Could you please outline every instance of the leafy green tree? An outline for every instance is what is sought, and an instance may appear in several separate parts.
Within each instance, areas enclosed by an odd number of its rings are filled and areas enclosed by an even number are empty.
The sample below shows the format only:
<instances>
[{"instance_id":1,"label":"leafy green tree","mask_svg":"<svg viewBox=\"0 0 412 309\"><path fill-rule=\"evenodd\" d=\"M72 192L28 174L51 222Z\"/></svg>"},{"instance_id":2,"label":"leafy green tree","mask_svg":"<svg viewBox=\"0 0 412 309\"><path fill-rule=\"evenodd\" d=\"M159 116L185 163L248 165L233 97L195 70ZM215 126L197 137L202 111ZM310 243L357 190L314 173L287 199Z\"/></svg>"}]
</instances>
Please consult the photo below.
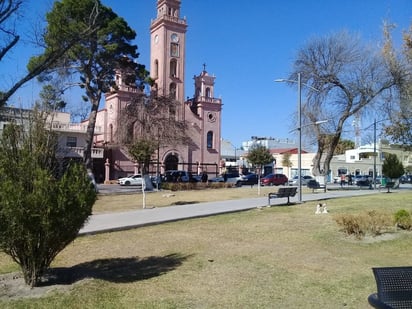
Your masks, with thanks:
<instances>
[{"instance_id":1,"label":"leafy green tree","mask_svg":"<svg viewBox=\"0 0 412 309\"><path fill-rule=\"evenodd\" d=\"M79 231L86 221L91 212L96 198L96 194L84 167L77 164L70 164L64 173L60 171L56 155L58 150L57 137L51 130L47 129L46 117L35 115L28 125L13 123L8 124L4 129L0 141L0 172L1 176L0 189L0 250L9 255L21 268L26 284L32 287L38 285L42 276L58 253L77 237Z\"/></svg>"},{"instance_id":2,"label":"leafy green tree","mask_svg":"<svg viewBox=\"0 0 412 309\"><path fill-rule=\"evenodd\" d=\"M323 175L330 170L330 162L337 146L340 142L345 123L353 117L375 103L386 93L395 88L398 82L398 78L402 73L402 68L398 67L390 71L380 50L372 50L369 45L362 43L357 36L346 32L340 32L321 37L315 37L299 50L294 65L293 71L288 80L296 80L299 73L301 74L302 90L306 94L307 102L302 103L302 114L303 122L309 124L329 118L327 132L324 126L314 125L310 127L318 142L318 149L314 158L312 174L317 175ZM326 132L330 135L327 145L322 137Z\"/></svg>"},{"instance_id":3,"label":"leafy green tree","mask_svg":"<svg viewBox=\"0 0 412 309\"><path fill-rule=\"evenodd\" d=\"M337 145L334 152L334 155L343 154L344 154L346 150L354 149L355 148L355 144L353 141L345 139L341 139Z\"/></svg>"},{"instance_id":4,"label":"leafy green tree","mask_svg":"<svg viewBox=\"0 0 412 309\"><path fill-rule=\"evenodd\" d=\"M61 111L65 109L66 103L62 98L62 91L58 89L54 86L50 84L45 84L47 85L44 85L42 90L39 95L41 100L38 104L41 108L42 109L48 111Z\"/></svg>"},{"instance_id":5,"label":"leafy green tree","mask_svg":"<svg viewBox=\"0 0 412 309\"><path fill-rule=\"evenodd\" d=\"M262 170L264 165L274 162L274 158L267 147L260 145L255 145L250 148L250 149L247 155L247 160L261 171Z\"/></svg>"},{"instance_id":6,"label":"leafy green tree","mask_svg":"<svg viewBox=\"0 0 412 309\"><path fill-rule=\"evenodd\" d=\"M143 175L147 175L149 166L153 154L154 154L157 149L157 142L154 140L137 139L132 144L128 145L128 153L132 156L134 161L140 164L142 171Z\"/></svg>"},{"instance_id":7,"label":"leafy green tree","mask_svg":"<svg viewBox=\"0 0 412 309\"><path fill-rule=\"evenodd\" d=\"M142 200L143 208L146 208L146 198L145 191L153 189L151 180L148 174L148 170L151 158L154 153L158 147L158 143L156 140L138 139L133 142L133 143L128 145L128 151L131 156L135 162L139 163L142 169Z\"/></svg>"},{"instance_id":8,"label":"leafy green tree","mask_svg":"<svg viewBox=\"0 0 412 309\"><path fill-rule=\"evenodd\" d=\"M51 49L45 54L34 61L30 61L27 66L27 71L25 75L20 78L15 78L16 81L5 89L0 90L0 107L5 106L9 98L22 86L29 81L38 76L51 67L76 43L85 35L93 31L93 25L89 23L92 27L88 28L86 27L82 29L78 28L73 31L72 36L66 39L64 43L53 49ZM20 36L18 32L18 26L22 16L24 16L23 8L24 0L2 0L0 3L0 62L8 58L4 58L20 41ZM43 46L43 38L41 37L36 38L37 44ZM95 11L90 16L90 22L95 19ZM51 33L47 33L49 37L54 35ZM63 35L60 33L58 39Z\"/></svg>"},{"instance_id":9,"label":"leafy green tree","mask_svg":"<svg viewBox=\"0 0 412 309\"><path fill-rule=\"evenodd\" d=\"M260 180L261 172L263 168L263 166L267 164L272 163L275 159L270 152L269 149L264 146L258 144L254 144L250 149L247 155L247 160L254 166L258 168L258 193L260 196Z\"/></svg>"},{"instance_id":10,"label":"leafy green tree","mask_svg":"<svg viewBox=\"0 0 412 309\"><path fill-rule=\"evenodd\" d=\"M394 154L386 154L384 162L382 166L382 171L383 175L392 179L396 179L403 175L405 171L404 168L403 164L399 161L398 157Z\"/></svg>"},{"instance_id":11,"label":"leafy green tree","mask_svg":"<svg viewBox=\"0 0 412 309\"><path fill-rule=\"evenodd\" d=\"M291 153L287 152L282 155L282 166L288 167L292 167L293 163L292 165L291 158Z\"/></svg>"},{"instance_id":12,"label":"leafy green tree","mask_svg":"<svg viewBox=\"0 0 412 309\"><path fill-rule=\"evenodd\" d=\"M64 49L73 39L77 40L75 44L69 45L67 51L51 67L60 74L64 73L68 76L79 76L79 81L78 85L85 90L84 100L91 104L83 158L87 168L90 172L92 168L91 150L93 143L94 131L99 104L104 93L114 89L115 85L115 71L119 70L126 73L128 83L135 85L142 86L142 82L148 75L143 65L137 64L134 60L138 57L137 46L130 43L136 36L135 31L130 28L125 20L113 12L110 7L103 6L99 0L63 0L55 2L53 8L47 15L48 25L44 40L46 48L43 54L30 60L35 65L55 50ZM77 33L83 33L80 38Z\"/></svg>"}]
</instances>

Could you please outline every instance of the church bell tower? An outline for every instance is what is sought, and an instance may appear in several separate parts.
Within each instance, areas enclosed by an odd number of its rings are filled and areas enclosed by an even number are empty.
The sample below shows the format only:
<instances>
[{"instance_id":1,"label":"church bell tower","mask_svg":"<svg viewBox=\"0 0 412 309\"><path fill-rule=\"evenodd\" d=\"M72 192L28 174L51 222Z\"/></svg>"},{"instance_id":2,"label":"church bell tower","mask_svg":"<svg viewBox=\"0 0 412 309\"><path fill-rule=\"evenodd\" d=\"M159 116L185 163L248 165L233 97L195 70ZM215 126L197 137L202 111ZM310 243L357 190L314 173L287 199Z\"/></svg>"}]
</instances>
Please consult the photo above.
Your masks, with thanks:
<instances>
[{"instance_id":1,"label":"church bell tower","mask_svg":"<svg viewBox=\"0 0 412 309\"><path fill-rule=\"evenodd\" d=\"M151 33L151 48L150 71L151 78L154 80L153 90L162 96L169 96L179 102L176 112L176 118L181 121L184 117L183 105L184 99L185 59L185 36L187 28L186 20L180 18L180 10L181 0L157 0L157 17L151 23L150 31Z\"/></svg>"}]
</instances>

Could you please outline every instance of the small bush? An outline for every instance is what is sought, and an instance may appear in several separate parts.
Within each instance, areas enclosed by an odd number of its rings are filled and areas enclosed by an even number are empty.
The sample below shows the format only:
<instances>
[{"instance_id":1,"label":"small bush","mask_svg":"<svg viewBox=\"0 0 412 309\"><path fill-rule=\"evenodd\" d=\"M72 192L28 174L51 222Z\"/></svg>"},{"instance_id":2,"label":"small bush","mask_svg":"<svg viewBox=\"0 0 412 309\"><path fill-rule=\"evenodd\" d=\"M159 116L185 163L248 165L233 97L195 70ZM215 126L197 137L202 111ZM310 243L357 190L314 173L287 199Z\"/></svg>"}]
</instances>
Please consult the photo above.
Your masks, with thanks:
<instances>
[{"instance_id":1,"label":"small bush","mask_svg":"<svg viewBox=\"0 0 412 309\"><path fill-rule=\"evenodd\" d=\"M367 232L375 236L379 235L383 233L393 226L392 220L391 219L391 215L385 212L380 212L373 210L368 212L364 215L365 217L364 221L365 220Z\"/></svg>"},{"instance_id":2,"label":"small bush","mask_svg":"<svg viewBox=\"0 0 412 309\"><path fill-rule=\"evenodd\" d=\"M360 221L360 217L350 214L342 214L336 216L335 219L338 225L342 227L343 232L344 232L348 235L353 235L358 239L362 238L365 234L365 232Z\"/></svg>"},{"instance_id":3,"label":"small bush","mask_svg":"<svg viewBox=\"0 0 412 309\"><path fill-rule=\"evenodd\" d=\"M353 235L359 239L363 238L366 234L370 234L374 236L380 235L389 229L392 225L392 221L391 217L388 213L375 211L367 211L369 212L353 215L355 214L342 214L338 215L334 218L337 223L347 235Z\"/></svg>"},{"instance_id":4,"label":"small bush","mask_svg":"<svg viewBox=\"0 0 412 309\"><path fill-rule=\"evenodd\" d=\"M411 230L412 226L412 220L410 212L404 209L401 209L394 214L394 219L396 226L402 229L409 230Z\"/></svg>"}]
</instances>

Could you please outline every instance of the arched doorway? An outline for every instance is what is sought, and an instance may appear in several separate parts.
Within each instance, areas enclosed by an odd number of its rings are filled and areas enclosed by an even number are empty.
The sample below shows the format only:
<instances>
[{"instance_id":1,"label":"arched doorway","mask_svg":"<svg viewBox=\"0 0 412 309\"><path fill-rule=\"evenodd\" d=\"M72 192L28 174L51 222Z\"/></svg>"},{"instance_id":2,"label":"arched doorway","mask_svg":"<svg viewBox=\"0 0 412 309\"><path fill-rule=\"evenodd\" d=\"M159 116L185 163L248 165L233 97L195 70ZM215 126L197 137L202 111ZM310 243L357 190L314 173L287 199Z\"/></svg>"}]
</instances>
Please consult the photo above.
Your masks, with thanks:
<instances>
[{"instance_id":1,"label":"arched doorway","mask_svg":"<svg viewBox=\"0 0 412 309\"><path fill-rule=\"evenodd\" d=\"M179 161L177 156L173 154L169 154L165 159L165 171L172 170L177 170L178 168L178 161Z\"/></svg>"}]
</instances>

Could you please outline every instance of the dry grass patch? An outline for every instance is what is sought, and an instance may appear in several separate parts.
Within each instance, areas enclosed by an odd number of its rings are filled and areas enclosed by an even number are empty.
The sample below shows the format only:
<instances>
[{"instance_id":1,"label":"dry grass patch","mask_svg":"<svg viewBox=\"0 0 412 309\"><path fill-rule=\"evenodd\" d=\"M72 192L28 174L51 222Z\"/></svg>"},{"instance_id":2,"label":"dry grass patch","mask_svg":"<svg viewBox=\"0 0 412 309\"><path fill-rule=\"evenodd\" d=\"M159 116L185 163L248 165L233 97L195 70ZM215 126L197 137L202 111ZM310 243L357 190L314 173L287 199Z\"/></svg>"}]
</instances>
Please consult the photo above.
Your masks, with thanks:
<instances>
[{"instance_id":1,"label":"dry grass patch","mask_svg":"<svg viewBox=\"0 0 412 309\"><path fill-rule=\"evenodd\" d=\"M146 207L160 207L204 202L228 200L259 197L267 196L267 193L276 191L278 187L261 187L259 196L257 186L252 187L248 186L237 188L224 188L199 190L177 191L170 191L164 190L157 192L148 192L146 195ZM113 195L99 195L98 199L93 208L93 214L142 209L143 205L143 197L141 193L137 193L133 194Z\"/></svg>"}]
</instances>

